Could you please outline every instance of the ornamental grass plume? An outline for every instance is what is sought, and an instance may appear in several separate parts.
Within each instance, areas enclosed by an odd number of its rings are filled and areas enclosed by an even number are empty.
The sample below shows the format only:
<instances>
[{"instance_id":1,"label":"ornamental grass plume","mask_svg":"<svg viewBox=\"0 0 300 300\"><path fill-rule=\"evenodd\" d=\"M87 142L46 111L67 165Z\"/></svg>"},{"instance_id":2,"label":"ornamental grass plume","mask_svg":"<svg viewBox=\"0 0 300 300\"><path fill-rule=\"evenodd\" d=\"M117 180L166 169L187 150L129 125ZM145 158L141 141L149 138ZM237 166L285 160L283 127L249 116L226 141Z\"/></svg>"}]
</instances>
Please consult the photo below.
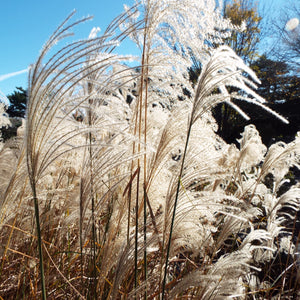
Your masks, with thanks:
<instances>
[{"instance_id":1,"label":"ornamental grass plume","mask_svg":"<svg viewBox=\"0 0 300 300\"><path fill-rule=\"evenodd\" d=\"M177 298L218 299L261 297L296 292L290 288L295 281L295 270L288 263L278 275L271 265L283 251L296 262L296 218L299 208L299 186L293 186L287 191L280 190L291 167L299 167L299 138L287 145L278 144L268 149L262 144L259 134L253 125L246 127L240 141L240 148L227 144L215 134L217 125L210 112L216 104L225 101L240 110L230 99L237 98L263 106L264 100L254 92L258 80L255 75L230 48L220 45L233 27L221 17L221 6L212 1L173 0L159 1L137 1L112 22L100 37L98 28L94 28L88 38L62 46L54 53L51 49L69 35L69 31L86 19L70 24L73 13L66 19L45 44L37 61L30 69L25 137L14 141L18 148L13 168L9 167L8 158L4 151L12 144L6 144L0 155L0 165L9 171L1 173L0 226L1 253L0 278L0 296L5 299L27 298L84 299L173 299ZM116 54L118 46L129 37L140 50L140 58ZM189 82L188 69L192 64L191 53L201 61L203 68L196 84Z\"/></svg>"}]
</instances>

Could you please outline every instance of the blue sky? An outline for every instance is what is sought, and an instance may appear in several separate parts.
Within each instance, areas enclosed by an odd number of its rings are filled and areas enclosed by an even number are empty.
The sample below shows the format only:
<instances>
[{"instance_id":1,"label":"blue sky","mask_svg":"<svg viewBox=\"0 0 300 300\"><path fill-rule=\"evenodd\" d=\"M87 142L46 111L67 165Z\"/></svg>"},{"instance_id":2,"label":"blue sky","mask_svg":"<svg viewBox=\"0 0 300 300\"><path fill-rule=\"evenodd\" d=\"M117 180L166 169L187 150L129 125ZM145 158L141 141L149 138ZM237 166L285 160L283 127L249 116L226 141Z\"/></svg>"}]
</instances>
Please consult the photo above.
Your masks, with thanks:
<instances>
[{"instance_id":1,"label":"blue sky","mask_svg":"<svg viewBox=\"0 0 300 300\"><path fill-rule=\"evenodd\" d=\"M87 16L94 16L93 20L77 26L74 31L75 35L74 40L79 38L88 37L92 28L98 26L104 31L107 25L118 15L122 12L124 3L130 5L135 2L131 0L29 0L0 0L0 37L1 41L0 52L0 91L7 95L13 92L17 86L27 87L27 74L23 73L7 79L2 80L4 75L21 71L27 68L30 64L34 63L43 45L60 23L76 8L77 13L73 18L74 21Z\"/></svg>"},{"instance_id":2,"label":"blue sky","mask_svg":"<svg viewBox=\"0 0 300 300\"><path fill-rule=\"evenodd\" d=\"M70 13L75 9L77 12L74 18L76 20L89 15L93 15L94 19L76 28L75 32L76 34L74 39L78 38L87 37L93 27L98 26L103 30L115 16L122 12L124 3L129 5L133 4L134 0L28 0L0 0L0 36L1 40L0 55L0 90L6 95L10 94L14 91L16 86L27 87L27 73L22 71L26 69L30 64L34 63L42 46L56 28L66 17ZM279 12L285 0L259 0L275 12ZM3 75L9 74L20 71L19 75L3 80Z\"/></svg>"}]
</instances>

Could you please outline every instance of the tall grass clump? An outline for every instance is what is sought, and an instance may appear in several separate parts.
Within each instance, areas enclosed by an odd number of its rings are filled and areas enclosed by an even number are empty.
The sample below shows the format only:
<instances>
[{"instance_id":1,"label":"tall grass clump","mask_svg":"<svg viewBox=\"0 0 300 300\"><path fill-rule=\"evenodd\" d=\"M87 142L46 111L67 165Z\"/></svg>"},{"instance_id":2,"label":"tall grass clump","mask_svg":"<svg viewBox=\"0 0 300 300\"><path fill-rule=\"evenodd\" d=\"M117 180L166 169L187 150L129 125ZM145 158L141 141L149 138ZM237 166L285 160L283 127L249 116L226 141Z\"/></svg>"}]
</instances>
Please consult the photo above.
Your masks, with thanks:
<instances>
[{"instance_id":1,"label":"tall grass clump","mask_svg":"<svg viewBox=\"0 0 300 300\"><path fill-rule=\"evenodd\" d=\"M93 29L88 38L59 46L84 19L72 23L72 13L57 29L44 46L35 64L30 67L25 134L5 144L0 154L1 173L0 226L1 252L0 279L0 296L4 299L142 299L173 299L177 298L214 299L257 299L296 296L299 285L299 253L298 241L299 183L286 185L292 168L299 168L300 136L289 144L278 143L267 149L263 144L254 125L247 126L239 141L240 147L229 145L216 136L216 125L210 110L220 102L226 101L247 117L230 99L238 99L251 102L264 107L264 100L255 93L257 77L230 48L223 45L223 41L235 27L221 17L222 4L214 1L171 0L163 1L138 1L114 20L100 37L97 28ZM118 55L118 46L129 37L140 50L140 56ZM191 56L201 62L202 70L196 84L189 81L188 71L193 62ZM283 117L271 112L286 123Z\"/></svg>"}]
</instances>

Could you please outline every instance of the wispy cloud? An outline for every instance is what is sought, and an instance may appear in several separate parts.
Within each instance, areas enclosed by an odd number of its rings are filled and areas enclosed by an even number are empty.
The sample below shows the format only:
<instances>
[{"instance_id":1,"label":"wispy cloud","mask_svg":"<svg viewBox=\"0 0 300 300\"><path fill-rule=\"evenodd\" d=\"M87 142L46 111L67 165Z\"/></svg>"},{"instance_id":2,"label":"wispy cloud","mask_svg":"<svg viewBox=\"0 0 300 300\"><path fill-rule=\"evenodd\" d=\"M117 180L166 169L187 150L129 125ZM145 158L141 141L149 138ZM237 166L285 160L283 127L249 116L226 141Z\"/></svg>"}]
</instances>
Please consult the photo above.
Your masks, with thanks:
<instances>
[{"instance_id":1,"label":"wispy cloud","mask_svg":"<svg viewBox=\"0 0 300 300\"><path fill-rule=\"evenodd\" d=\"M22 74L28 72L29 68L27 68L25 69L20 71L9 73L8 74L0 75L0 81L2 81L9 78Z\"/></svg>"}]
</instances>

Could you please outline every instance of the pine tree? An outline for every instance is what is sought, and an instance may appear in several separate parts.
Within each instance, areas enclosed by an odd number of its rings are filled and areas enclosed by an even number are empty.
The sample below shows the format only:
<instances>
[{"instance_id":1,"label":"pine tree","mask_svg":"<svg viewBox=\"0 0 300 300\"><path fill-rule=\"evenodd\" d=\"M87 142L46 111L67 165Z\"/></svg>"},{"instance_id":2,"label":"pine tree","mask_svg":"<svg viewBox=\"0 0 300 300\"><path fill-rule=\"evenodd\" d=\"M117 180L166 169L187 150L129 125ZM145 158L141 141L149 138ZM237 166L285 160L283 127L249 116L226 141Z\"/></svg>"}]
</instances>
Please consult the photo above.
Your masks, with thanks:
<instances>
[{"instance_id":1,"label":"pine tree","mask_svg":"<svg viewBox=\"0 0 300 300\"><path fill-rule=\"evenodd\" d=\"M10 103L10 105L8 109L7 108L7 113L8 113L10 117L17 117L24 118L26 109L27 93L28 92L21 87L16 87L17 90L14 91L13 94L8 95L7 98L9 99Z\"/></svg>"},{"instance_id":2,"label":"pine tree","mask_svg":"<svg viewBox=\"0 0 300 300\"><path fill-rule=\"evenodd\" d=\"M251 65L252 68L256 73L261 81L261 84L258 89L259 94L263 97L270 103L274 103L278 100L283 100L287 101L299 99L300 97L300 77L294 74L291 74L289 67L287 63L283 61L272 60L265 55L263 55Z\"/></svg>"}]
</instances>

